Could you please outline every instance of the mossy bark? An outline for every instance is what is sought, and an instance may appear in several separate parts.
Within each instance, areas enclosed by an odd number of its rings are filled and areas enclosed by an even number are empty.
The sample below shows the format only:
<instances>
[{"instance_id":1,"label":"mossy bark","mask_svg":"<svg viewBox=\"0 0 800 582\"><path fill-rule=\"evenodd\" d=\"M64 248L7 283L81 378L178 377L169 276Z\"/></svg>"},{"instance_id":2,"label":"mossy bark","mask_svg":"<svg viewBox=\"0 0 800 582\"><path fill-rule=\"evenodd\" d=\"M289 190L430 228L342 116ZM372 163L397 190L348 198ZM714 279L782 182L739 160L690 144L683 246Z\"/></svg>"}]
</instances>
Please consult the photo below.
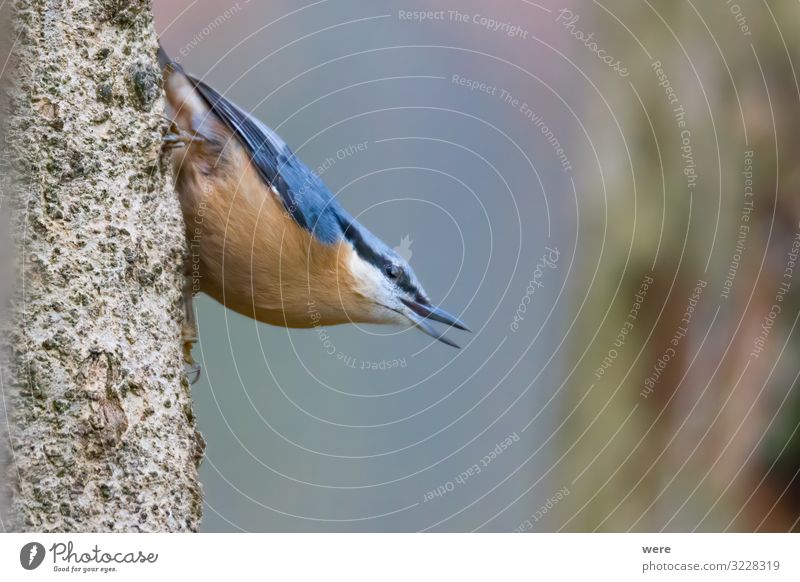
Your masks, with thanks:
<instances>
[{"instance_id":1,"label":"mossy bark","mask_svg":"<svg viewBox=\"0 0 800 582\"><path fill-rule=\"evenodd\" d=\"M200 524L202 501L197 469L202 454L202 440L196 430L181 353L183 233L182 217L161 150L163 100L150 2L144 0L14 0L9 11L14 44L11 77L5 81L7 147L13 171L10 200L11 236L17 246L16 283L9 312L7 388L12 458L6 471L12 491L7 529L39 531L194 531Z\"/></svg>"}]
</instances>

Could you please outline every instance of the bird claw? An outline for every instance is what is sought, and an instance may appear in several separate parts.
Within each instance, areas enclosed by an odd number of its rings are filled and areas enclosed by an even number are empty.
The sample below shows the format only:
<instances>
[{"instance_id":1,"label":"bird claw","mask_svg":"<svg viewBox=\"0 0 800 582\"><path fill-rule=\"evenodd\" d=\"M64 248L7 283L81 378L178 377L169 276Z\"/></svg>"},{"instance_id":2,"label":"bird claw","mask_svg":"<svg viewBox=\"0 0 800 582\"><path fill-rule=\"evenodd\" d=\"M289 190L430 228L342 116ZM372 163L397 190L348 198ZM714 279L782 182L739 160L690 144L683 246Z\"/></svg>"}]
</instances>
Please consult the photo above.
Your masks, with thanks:
<instances>
[{"instance_id":1,"label":"bird claw","mask_svg":"<svg viewBox=\"0 0 800 582\"><path fill-rule=\"evenodd\" d=\"M205 141L200 137L174 127L162 137L162 148L165 150L169 150L183 148L195 143L201 143Z\"/></svg>"},{"instance_id":2,"label":"bird claw","mask_svg":"<svg viewBox=\"0 0 800 582\"><path fill-rule=\"evenodd\" d=\"M169 150L187 147L194 143L201 143L206 140L196 134L191 133L179 127L174 120L162 115L160 116L169 123L169 127L162 139L162 149Z\"/></svg>"},{"instance_id":3,"label":"bird claw","mask_svg":"<svg viewBox=\"0 0 800 582\"><path fill-rule=\"evenodd\" d=\"M200 378L202 374L202 366L196 362L192 362L191 364L187 363L184 366L184 370L190 385L194 385Z\"/></svg>"},{"instance_id":4,"label":"bird claw","mask_svg":"<svg viewBox=\"0 0 800 582\"><path fill-rule=\"evenodd\" d=\"M198 340L197 331L192 323L186 322L182 329L183 351L183 356L185 372L189 381L193 385L198 381L201 375L202 366L193 359L192 350L194 345Z\"/></svg>"}]
</instances>

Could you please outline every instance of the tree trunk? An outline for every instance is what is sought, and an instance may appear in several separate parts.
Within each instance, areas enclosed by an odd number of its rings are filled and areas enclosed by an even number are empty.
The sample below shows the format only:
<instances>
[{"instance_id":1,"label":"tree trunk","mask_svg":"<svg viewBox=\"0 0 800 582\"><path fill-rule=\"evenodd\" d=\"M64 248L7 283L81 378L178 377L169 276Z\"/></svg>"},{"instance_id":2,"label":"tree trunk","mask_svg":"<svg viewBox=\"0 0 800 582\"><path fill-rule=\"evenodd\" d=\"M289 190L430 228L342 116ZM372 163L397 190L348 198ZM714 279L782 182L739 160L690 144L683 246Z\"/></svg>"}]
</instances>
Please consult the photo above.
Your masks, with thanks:
<instances>
[{"instance_id":1,"label":"tree trunk","mask_svg":"<svg viewBox=\"0 0 800 582\"><path fill-rule=\"evenodd\" d=\"M200 524L202 501L197 469L202 453L202 440L196 430L181 354L182 299L181 290L185 245L181 213L161 151L163 101L150 3L145 0L14 0L11 10L14 73L5 90L8 103L7 142L13 167L11 233L17 249L16 280L8 325L10 441L11 529L35 531L194 531Z\"/></svg>"}]
</instances>

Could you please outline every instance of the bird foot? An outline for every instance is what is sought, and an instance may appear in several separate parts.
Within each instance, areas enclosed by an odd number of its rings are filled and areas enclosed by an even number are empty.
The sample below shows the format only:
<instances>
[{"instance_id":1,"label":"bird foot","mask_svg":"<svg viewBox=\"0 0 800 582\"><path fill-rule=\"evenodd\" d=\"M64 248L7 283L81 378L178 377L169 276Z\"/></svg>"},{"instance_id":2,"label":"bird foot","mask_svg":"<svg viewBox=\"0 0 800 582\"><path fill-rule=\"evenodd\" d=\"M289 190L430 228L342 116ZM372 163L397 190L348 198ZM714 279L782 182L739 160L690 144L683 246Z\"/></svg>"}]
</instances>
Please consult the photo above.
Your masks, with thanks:
<instances>
[{"instance_id":1,"label":"bird foot","mask_svg":"<svg viewBox=\"0 0 800 582\"><path fill-rule=\"evenodd\" d=\"M190 133L180 128L173 122L170 125L169 129L162 139L162 148L165 150L172 150L187 147L192 144L199 143L203 143L205 140L201 137L195 134Z\"/></svg>"},{"instance_id":2,"label":"bird foot","mask_svg":"<svg viewBox=\"0 0 800 582\"><path fill-rule=\"evenodd\" d=\"M164 150L180 149L195 143L203 143L203 139L182 131L177 133L169 133L164 136L162 142L162 146Z\"/></svg>"},{"instance_id":3,"label":"bird foot","mask_svg":"<svg viewBox=\"0 0 800 582\"><path fill-rule=\"evenodd\" d=\"M198 362L194 362L191 364L184 364L184 370L190 385L194 385L200 378L202 374L202 367Z\"/></svg>"},{"instance_id":4,"label":"bird foot","mask_svg":"<svg viewBox=\"0 0 800 582\"><path fill-rule=\"evenodd\" d=\"M201 375L202 368L200 364L195 361L192 355L192 350L194 345L198 340L197 334L193 326L185 324L182 329L183 351L184 366L187 377L192 385L198 381Z\"/></svg>"}]
</instances>

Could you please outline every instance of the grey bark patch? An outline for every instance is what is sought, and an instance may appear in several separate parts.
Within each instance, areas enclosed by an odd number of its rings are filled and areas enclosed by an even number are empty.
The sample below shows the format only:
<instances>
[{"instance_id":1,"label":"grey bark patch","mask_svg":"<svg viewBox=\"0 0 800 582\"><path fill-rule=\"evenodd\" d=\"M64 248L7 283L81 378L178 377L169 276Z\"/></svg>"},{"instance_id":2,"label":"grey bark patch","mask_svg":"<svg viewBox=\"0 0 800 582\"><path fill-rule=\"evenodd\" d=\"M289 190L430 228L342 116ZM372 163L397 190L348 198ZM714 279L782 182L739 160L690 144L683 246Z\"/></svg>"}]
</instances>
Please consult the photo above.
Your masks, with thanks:
<instances>
[{"instance_id":1,"label":"grey bark patch","mask_svg":"<svg viewBox=\"0 0 800 582\"><path fill-rule=\"evenodd\" d=\"M135 102L140 109L145 111L149 111L160 96L162 91L162 77L160 68L150 63L137 62L131 68L129 72Z\"/></svg>"}]
</instances>

